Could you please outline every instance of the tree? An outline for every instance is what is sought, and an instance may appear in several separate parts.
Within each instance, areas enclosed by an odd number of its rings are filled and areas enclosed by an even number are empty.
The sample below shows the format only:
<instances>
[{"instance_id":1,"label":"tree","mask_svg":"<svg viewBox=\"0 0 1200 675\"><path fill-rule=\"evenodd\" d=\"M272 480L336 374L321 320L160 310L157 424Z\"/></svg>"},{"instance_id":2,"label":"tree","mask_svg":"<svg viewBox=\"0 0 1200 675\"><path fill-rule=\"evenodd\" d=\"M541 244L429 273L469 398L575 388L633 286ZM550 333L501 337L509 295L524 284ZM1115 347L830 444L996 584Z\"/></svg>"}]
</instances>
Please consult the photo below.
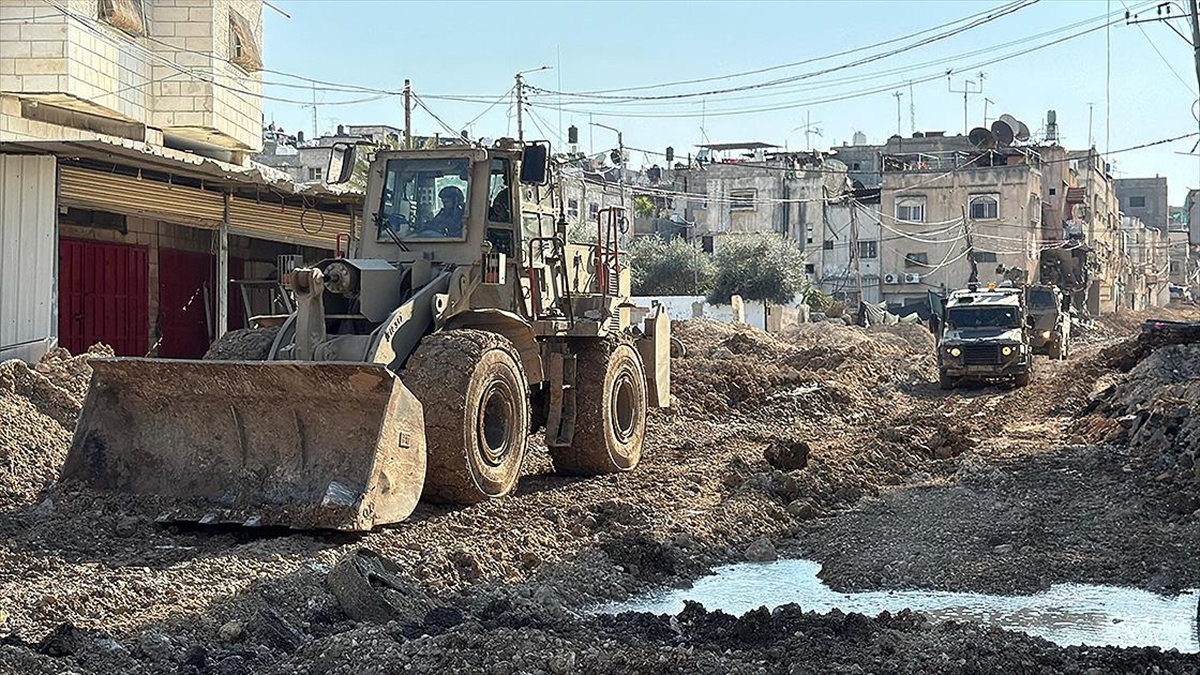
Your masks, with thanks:
<instances>
[{"instance_id":1,"label":"tree","mask_svg":"<svg viewBox=\"0 0 1200 675\"><path fill-rule=\"evenodd\" d=\"M643 218L649 218L653 216L655 212L655 206L653 201L650 197L642 195L634 198L633 209L636 216Z\"/></svg>"},{"instance_id":2,"label":"tree","mask_svg":"<svg viewBox=\"0 0 1200 675\"><path fill-rule=\"evenodd\" d=\"M657 235L637 238L629 248L629 258L631 269L633 294L638 295L703 295L712 288L716 269L710 256L700 251L681 238L665 241Z\"/></svg>"},{"instance_id":3,"label":"tree","mask_svg":"<svg viewBox=\"0 0 1200 675\"><path fill-rule=\"evenodd\" d=\"M724 237L715 254L716 275L714 286L707 300L712 304L728 304L732 295L737 294L744 299L776 304L788 304L799 294L806 293L811 286L804 272L805 259L803 251L791 240L772 234L754 234Z\"/></svg>"}]
</instances>

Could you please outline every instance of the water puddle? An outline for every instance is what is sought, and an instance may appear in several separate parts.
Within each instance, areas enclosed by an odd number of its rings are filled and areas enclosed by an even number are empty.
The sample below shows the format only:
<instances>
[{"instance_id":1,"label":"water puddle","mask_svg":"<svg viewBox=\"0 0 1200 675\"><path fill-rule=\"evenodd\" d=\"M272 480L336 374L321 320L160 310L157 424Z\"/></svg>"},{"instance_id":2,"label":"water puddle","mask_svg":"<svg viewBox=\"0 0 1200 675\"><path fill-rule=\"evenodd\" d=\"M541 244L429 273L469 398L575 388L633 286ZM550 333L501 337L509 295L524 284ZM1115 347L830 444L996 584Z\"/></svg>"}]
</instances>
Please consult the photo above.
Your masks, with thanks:
<instances>
[{"instance_id":1,"label":"water puddle","mask_svg":"<svg viewBox=\"0 0 1200 675\"><path fill-rule=\"evenodd\" d=\"M658 591L632 600L600 607L602 613L629 611L675 614L683 609L684 600L698 601L710 610L720 609L735 616L764 605L770 608L796 602L804 611L828 612L834 608L874 616L885 610L895 613L906 608L924 613L934 620L972 621L1026 633L1063 645L1108 645L1122 647L1154 646L1186 652L1200 652L1200 635L1197 628L1198 590L1168 597L1137 589L1077 584L1056 585L1044 592L1029 596L1004 596L938 591L886 591L838 593L826 586L817 576L821 564L806 560L784 560L768 563L746 563L717 568L715 575L698 579L692 588Z\"/></svg>"}]
</instances>

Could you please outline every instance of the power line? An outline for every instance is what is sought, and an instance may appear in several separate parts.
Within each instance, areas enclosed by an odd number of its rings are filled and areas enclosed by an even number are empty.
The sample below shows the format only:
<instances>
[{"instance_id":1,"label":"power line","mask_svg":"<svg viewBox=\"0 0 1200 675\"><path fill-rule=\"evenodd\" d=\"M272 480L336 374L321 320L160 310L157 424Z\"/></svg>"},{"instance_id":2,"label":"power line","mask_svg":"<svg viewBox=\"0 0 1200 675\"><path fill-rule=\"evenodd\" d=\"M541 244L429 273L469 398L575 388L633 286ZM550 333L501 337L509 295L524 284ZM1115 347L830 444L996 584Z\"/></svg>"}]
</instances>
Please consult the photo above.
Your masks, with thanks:
<instances>
[{"instance_id":1,"label":"power line","mask_svg":"<svg viewBox=\"0 0 1200 675\"><path fill-rule=\"evenodd\" d=\"M601 94L591 94L563 92L530 87L531 90L549 94L587 99L648 100L671 100L704 97L767 87L794 82L860 66L913 50L964 33L973 29L1037 4L1041 0L1017 0L972 21L966 25L952 29L898 48L869 56L844 64L806 73L764 82L704 91L674 94L664 94L649 96L613 96Z\"/></svg>"}]
</instances>

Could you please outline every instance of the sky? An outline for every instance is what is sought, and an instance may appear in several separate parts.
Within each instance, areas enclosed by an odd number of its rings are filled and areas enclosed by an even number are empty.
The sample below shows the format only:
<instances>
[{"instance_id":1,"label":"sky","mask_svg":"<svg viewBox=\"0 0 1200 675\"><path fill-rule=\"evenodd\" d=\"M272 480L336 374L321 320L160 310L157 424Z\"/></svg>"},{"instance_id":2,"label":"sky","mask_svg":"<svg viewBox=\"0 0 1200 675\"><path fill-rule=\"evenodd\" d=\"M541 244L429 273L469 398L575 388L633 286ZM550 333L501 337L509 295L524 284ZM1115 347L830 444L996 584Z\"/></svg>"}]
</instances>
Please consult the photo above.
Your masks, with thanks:
<instances>
[{"instance_id":1,"label":"sky","mask_svg":"<svg viewBox=\"0 0 1200 675\"><path fill-rule=\"evenodd\" d=\"M616 133L590 124L599 123L619 129L627 147L661 154L670 145L681 158L703 143L762 141L796 149L840 147L860 130L872 144L898 132L908 135L914 130L964 132L963 88L983 91L966 97L969 128L1005 112L1025 122L1037 136L1050 109L1056 110L1061 143L1069 148L1114 151L1196 132L1196 70L1191 47L1171 26L1190 37L1187 20L1125 24L1127 7L1143 20L1156 17L1156 2L1128 0L754 1L592 2L438 2L270 0L289 17L264 6L265 94L278 100L264 101L264 116L286 130L312 132L315 95L318 131L325 133L340 124L387 124L403 128L402 85L406 77L430 113L418 107L413 115L415 135L468 129L473 137L516 136L512 90L515 73L550 66L524 75L527 91L526 138L546 138L562 150L570 124L578 127L581 151L601 151L616 147ZM1200 185L1200 157L1191 154L1195 137L1109 156L1114 177L1168 176L1171 204L1181 205L1188 189ZM631 166L663 162L663 156L632 151Z\"/></svg>"}]
</instances>

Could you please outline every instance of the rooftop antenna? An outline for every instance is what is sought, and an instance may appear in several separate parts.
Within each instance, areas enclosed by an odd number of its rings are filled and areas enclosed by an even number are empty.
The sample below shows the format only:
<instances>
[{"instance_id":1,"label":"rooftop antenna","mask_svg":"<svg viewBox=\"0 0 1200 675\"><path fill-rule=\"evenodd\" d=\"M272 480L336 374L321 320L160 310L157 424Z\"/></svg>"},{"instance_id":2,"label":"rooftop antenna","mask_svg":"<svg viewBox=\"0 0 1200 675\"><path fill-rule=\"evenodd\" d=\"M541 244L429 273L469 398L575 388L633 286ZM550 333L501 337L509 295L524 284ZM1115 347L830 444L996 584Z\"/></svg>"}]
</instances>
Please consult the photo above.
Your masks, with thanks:
<instances>
[{"instance_id":1,"label":"rooftop antenna","mask_svg":"<svg viewBox=\"0 0 1200 675\"><path fill-rule=\"evenodd\" d=\"M910 132L916 132L916 127L915 96L913 87L913 83L910 79L909 84L910 112Z\"/></svg>"},{"instance_id":2,"label":"rooftop antenna","mask_svg":"<svg viewBox=\"0 0 1200 675\"><path fill-rule=\"evenodd\" d=\"M822 136L822 130L816 126L822 122L812 123L810 112L806 111L806 123L803 125L795 128L791 131L801 130L802 128L806 137L806 151L812 151L811 139L811 135Z\"/></svg>"},{"instance_id":3,"label":"rooftop antenna","mask_svg":"<svg viewBox=\"0 0 1200 675\"><path fill-rule=\"evenodd\" d=\"M896 98L897 112L897 136L902 135L901 124L902 117L901 112L901 99L905 93L899 90L892 93L892 95Z\"/></svg>"},{"instance_id":4,"label":"rooftop antenna","mask_svg":"<svg viewBox=\"0 0 1200 675\"><path fill-rule=\"evenodd\" d=\"M968 79L964 80L963 88L959 90L952 89L952 78L953 70L947 70L946 74L947 76L948 90L951 93L961 93L963 97L964 135L968 134L970 129L968 115L968 96L974 94L982 94L983 92L985 73L979 72L977 81Z\"/></svg>"}]
</instances>

